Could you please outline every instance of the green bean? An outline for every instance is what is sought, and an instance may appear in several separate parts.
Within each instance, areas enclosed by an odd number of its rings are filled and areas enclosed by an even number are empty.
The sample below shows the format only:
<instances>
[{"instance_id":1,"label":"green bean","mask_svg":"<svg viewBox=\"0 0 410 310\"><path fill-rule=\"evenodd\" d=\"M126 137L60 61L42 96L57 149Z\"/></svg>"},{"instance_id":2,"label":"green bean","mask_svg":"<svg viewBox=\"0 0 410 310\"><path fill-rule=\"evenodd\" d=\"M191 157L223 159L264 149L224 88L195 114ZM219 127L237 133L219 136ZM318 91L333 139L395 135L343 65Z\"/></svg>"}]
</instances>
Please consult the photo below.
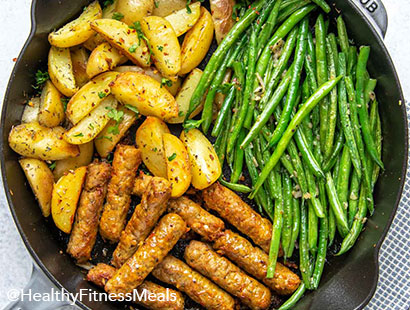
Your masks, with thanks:
<instances>
[{"instance_id":1,"label":"green bean","mask_svg":"<svg viewBox=\"0 0 410 310\"><path fill-rule=\"evenodd\" d=\"M312 32L310 30L308 33L307 50L307 54L310 58L310 61L312 64L314 75L316 81L316 62L317 64L316 55L316 47L313 38ZM313 92L317 90L315 89L314 89ZM316 82L316 86L317 88L317 84Z\"/></svg>"},{"instance_id":2,"label":"green bean","mask_svg":"<svg viewBox=\"0 0 410 310\"><path fill-rule=\"evenodd\" d=\"M300 2L305 1L303 0L289 0L285 1L282 1L280 8L280 11L282 11L288 7L291 6L293 6L299 3Z\"/></svg>"},{"instance_id":3,"label":"green bean","mask_svg":"<svg viewBox=\"0 0 410 310\"><path fill-rule=\"evenodd\" d=\"M318 5L326 14L330 13L331 9L330 7L325 0L311 0Z\"/></svg>"},{"instance_id":4,"label":"green bean","mask_svg":"<svg viewBox=\"0 0 410 310\"><path fill-rule=\"evenodd\" d=\"M236 46L228 61L227 67L230 68L232 67L234 62L238 57L238 56L243 49L243 47L248 40L248 36L246 35L244 35L241 40L237 42Z\"/></svg>"},{"instance_id":5,"label":"green bean","mask_svg":"<svg viewBox=\"0 0 410 310\"><path fill-rule=\"evenodd\" d=\"M292 236L292 223L293 219L292 214L292 183L290 179L286 173L283 178L283 223L281 241L282 239L282 246L284 253L284 259L290 257L288 251L290 244Z\"/></svg>"},{"instance_id":6,"label":"green bean","mask_svg":"<svg viewBox=\"0 0 410 310\"><path fill-rule=\"evenodd\" d=\"M302 282L299 286L298 288L287 301L283 304L282 304L278 310L290 310L294 308L294 307L297 303L303 296L306 290L306 287L305 283Z\"/></svg>"},{"instance_id":7,"label":"green bean","mask_svg":"<svg viewBox=\"0 0 410 310\"><path fill-rule=\"evenodd\" d=\"M238 139L238 143L236 147L235 148L235 153L234 157L233 168L230 180L231 183L238 183L240 177L242 173L243 167L244 154L243 149L239 148L239 144L243 139L246 133L245 133L244 129L242 129L239 135Z\"/></svg>"},{"instance_id":8,"label":"green bean","mask_svg":"<svg viewBox=\"0 0 410 310\"><path fill-rule=\"evenodd\" d=\"M317 217L322 218L325 216L324 212L324 208L319 199L318 200L318 195L319 195L314 177L308 168L305 170L306 176L306 178L310 195L310 200ZM305 167L306 165L306 161L304 161Z\"/></svg>"},{"instance_id":9,"label":"green bean","mask_svg":"<svg viewBox=\"0 0 410 310\"><path fill-rule=\"evenodd\" d=\"M346 216L347 216L348 202L349 181L351 169L351 163L350 154L348 149L349 148L345 146L342 153L341 160L340 158L339 174L337 179L336 188L338 195L339 200L344 210Z\"/></svg>"},{"instance_id":10,"label":"green bean","mask_svg":"<svg viewBox=\"0 0 410 310\"><path fill-rule=\"evenodd\" d=\"M277 18L278 23L282 23L284 21L291 15L299 9L302 8L311 3L311 0L300 0L299 2L282 10L279 12L278 19Z\"/></svg>"},{"instance_id":11,"label":"green bean","mask_svg":"<svg viewBox=\"0 0 410 310\"><path fill-rule=\"evenodd\" d=\"M268 9L265 11L270 12L267 22L263 24L263 27L259 34L258 39L257 48L258 54L260 50L261 51L271 36L277 21L279 10L282 0L276 0L278 1L273 1L274 5L272 9ZM258 26L261 27L261 22L259 22Z\"/></svg>"},{"instance_id":12,"label":"green bean","mask_svg":"<svg viewBox=\"0 0 410 310\"><path fill-rule=\"evenodd\" d=\"M374 137L379 158L380 157L381 159L382 145L382 136L381 123L380 116L378 110L378 103L376 99L373 103L376 115L376 122L374 130ZM380 172L380 168L378 165L374 165L372 176L372 185L374 189L374 187L378 178Z\"/></svg>"},{"instance_id":13,"label":"green bean","mask_svg":"<svg viewBox=\"0 0 410 310\"><path fill-rule=\"evenodd\" d=\"M365 87L364 94L364 101L366 105L366 109L370 99L370 98L376 96L374 95L374 91L375 89L377 84L377 80L376 79L372 79L370 78L367 82Z\"/></svg>"},{"instance_id":14,"label":"green bean","mask_svg":"<svg viewBox=\"0 0 410 310\"><path fill-rule=\"evenodd\" d=\"M337 70L337 67L339 62L338 55L339 54L338 47L337 39L334 33L329 33L327 37L327 42L329 42L331 50L332 50L333 55L335 63L335 66Z\"/></svg>"},{"instance_id":15,"label":"green bean","mask_svg":"<svg viewBox=\"0 0 410 310\"><path fill-rule=\"evenodd\" d=\"M250 196L250 198L253 198L269 175L269 173L277 164L288 145L292 138L295 131L302 121L323 98L328 95L331 90L335 87L342 77L342 75L333 80L327 82L320 87L299 109L287 128L278 144L277 145L268 162L262 170L254 187L254 191Z\"/></svg>"},{"instance_id":16,"label":"green bean","mask_svg":"<svg viewBox=\"0 0 410 310\"><path fill-rule=\"evenodd\" d=\"M308 200L308 239L310 252L313 254L316 253L317 249L318 235L318 227L319 219L316 215L315 211L310 200Z\"/></svg>"},{"instance_id":17,"label":"green bean","mask_svg":"<svg viewBox=\"0 0 410 310\"><path fill-rule=\"evenodd\" d=\"M268 191L271 198L277 199L279 196L279 188L278 184L276 184L277 179L274 173L274 171L271 171L269 178L267 179L268 185ZM262 160L263 164L260 166L264 166L267 161L269 160L270 154L267 150L263 151L266 147L266 142L262 134L260 134L258 139L257 143L262 154Z\"/></svg>"},{"instance_id":18,"label":"green bean","mask_svg":"<svg viewBox=\"0 0 410 310\"><path fill-rule=\"evenodd\" d=\"M312 152L310 147L309 146L305 136L301 128L296 131L295 136L295 140L298 146L298 148L301 154L305 161L306 165L309 169L316 177L323 178L325 177L320 165L317 161Z\"/></svg>"},{"instance_id":19,"label":"green bean","mask_svg":"<svg viewBox=\"0 0 410 310\"><path fill-rule=\"evenodd\" d=\"M361 186L358 211L354 219L353 225L348 234L343 241L340 249L336 256L340 256L350 250L355 243L359 236L363 228L366 218L367 209L366 198L367 194L364 186Z\"/></svg>"},{"instance_id":20,"label":"green bean","mask_svg":"<svg viewBox=\"0 0 410 310\"><path fill-rule=\"evenodd\" d=\"M237 61L234 61L232 66L234 71L234 74L236 78L240 88L242 89L244 85L245 81L245 76L244 69L241 62ZM239 97L238 95L237 97Z\"/></svg>"},{"instance_id":21,"label":"green bean","mask_svg":"<svg viewBox=\"0 0 410 310\"><path fill-rule=\"evenodd\" d=\"M349 198L349 206L348 219L349 227L351 228L354 218L356 215L358 207L359 197L360 184L360 180L358 177L356 172L354 172L351 180Z\"/></svg>"},{"instance_id":22,"label":"green bean","mask_svg":"<svg viewBox=\"0 0 410 310\"><path fill-rule=\"evenodd\" d=\"M220 135L223 128L223 124L225 123L225 119L226 119L236 95L236 90L235 86L231 86L225 98L220 111L219 112L214 126L211 134L213 137L217 137Z\"/></svg>"},{"instance_id":23,"label":"green bean","mask_svg":"<svg viewBox=\"0 0 410 310\"><path fill-rule=\"evenodd\" d=\"M297 173L290 159L290 156L287 154L283 154L280 159L281 163L288 173L293 176L297 175Z\"/></svg>"},{"instance_id":24,"label":"green bean","mask_svg":"<svg viewBox=\"0 0 410 310\"><path fill-rule=\"evenodd\" d=\"M350 46L349 49L348 59L348 63L347 70L348 76L355 78L356 74L355 69L356 71L357 57L357 48L354 46Z\"/></svg>"},{"instance_id":25,"label":"green bean","mask_svg":"<svg viewBox=\"0 0 410 310\"><path fill-rule=\"evenodd\" d=\"M255 29L257 34L261 31L263 25L264 26L269 20L269 18L273 9L277 2L276 0L269 0L267 4L263 7L255 23L256 25Z\"/></svg>"},{"instance_id":26,"label":"green bean","mask_svg":"<svg viewBox=\"0 0 410 310\"><path fill-rule=\"evenodd\" d=\"M302 200L301 208L300 225L299 248L300 263L299 266L303 281L307 288L310 288L311 285L310 280L311 275L310 270L311 269L310 264L309 246L308 231L308 210L305 203L305 200Z\"/></svg>"},{"instance_id":27,"label":"green bean","mask_svg":"<svg viewBox=\"0 0 410 310\"><path fill-rule=\"evenodd\" d=\"M225 155L227 142L228 134L230 126L232 116L231 115L231 111L228 111L225 124L223 125L223 129L222 133L218 136L215 142L214 147L215 151L218 156L221 165L222 167L225 159Z\"/></svg>"},{"instance_id":28,"label":"green bean","mask_svg":"<svg viewBox=\"0 0 410 310\"><path fill-rule=\"evenodd\" d=\"M345 23L341 14L337 19L337 26L339 42L340 47L346 58L345 57L345 62L347 62L343 65L346 67L349 61L349 50L350 46Z\"/></svg>"},{"instance_id":29,"label":"green bean","mask_svg":"<svg viewBox=\"0 0 410 310\"><path fill-rule=\"evenodd\" d=\"M312 288L317 290L322 275L326 259L327 250L328 232L328 219L329 218L325 217L320 220L319 239L318 243L318 247L315 266L314 271L312 277Z\"/></svg>"},{"instance_id":30,"label":"green bean","mask_svg":"<svg viewBox=\"0 0 410 310\"><path fill-rule=\"evenodd\" d=\"M254 21L258 15L258 11L266 4L266 0L260 0L248 9L244 15L232 28L213 54L206 67L201 77L200 81L191 98L188 112L185 117L187 121L191 115L201 103L202 99L212 80L217 70L230 48L247 28Z\"/></svg>"},{"instance_id":31,"label":"green bean","mask_svg":"<svg viewBox=\"0 0 410 310\"><path fill-rule=\"evenodd\" d=\"M219 180L220 183L224 186L234 191L242 193L248 193L252 191L252 189L245 185L241 184L234 184L226 181L221 177Z\"/></svg>"},{"instance_id":32,"label":"green bean","mask_svg":"<svg viewBox=\"0 0 410 310\"><path fill-rule=\"evenodd\" d=\"M324 173L328 172L329 171L333 168L336 163L340 153L343 148L344 144L344 135L340 133L337 136L335 145L334 146L332 153L329 159L325 161L323 165L322 165Z\"/></svg>"},{"instance_id":33,"label":"green bean","mask_svg":"<svg viewBox=\"0 0 410 310\"><path fill-rule=\"evenodd\" d=\"M365 100L364 89L364 77L370 52L370 47L364 46L360 48L359 58L357 66L356 79L356 88L357 104L359 115L360 123L362 131L363 138L366 145L368 151L373 160L383 169L384 169L383 163L378 156L375 144L370 130L367 109Z\"/></svg>"},{"instance_id":34,"label":"green bean","mask_svg":"<svg viewBox=\"0 0 410 310\"><path fill-rule=\"evenodd\" d=\"M306 139L307 145L308 143L309 148L313 149L313 139L314 141L313 135L313 131L312 129L313 125L311 121L312 114L311 114L307 117L303 119L301 126L302 124L302 130ZM309 87L309 83L306 78L302 86L302 101L298 104L301 105L304 101L305 103L308 99L310 95Z\"/></svg>"},{"instance_id":35,"label":"green bean","mask_svg":"<svg viewBox=\"0 0 410 310\"><path fill-rule=\"evenodd\" d=\"M298 239L300 228L300 211L299 200L295 198L292 198L292 218L293 220L292 225L292 229L291 240L288 251L288 257L292 257L295 246L295 244Z\"/></svg>"},{"instance_id":36,"label":"green bean","mask_svg":"<svg viewBox=\"0 0 410 310\"><path fill-rule=\"evenodd\" d=\"M312 92L312 93L317 89L317 85L316 72L312 58L310 54L307 54L305 60L305 68L307 79L309 82L309 86L311 87L310 92Z\"/></svg>"}]
</instances>

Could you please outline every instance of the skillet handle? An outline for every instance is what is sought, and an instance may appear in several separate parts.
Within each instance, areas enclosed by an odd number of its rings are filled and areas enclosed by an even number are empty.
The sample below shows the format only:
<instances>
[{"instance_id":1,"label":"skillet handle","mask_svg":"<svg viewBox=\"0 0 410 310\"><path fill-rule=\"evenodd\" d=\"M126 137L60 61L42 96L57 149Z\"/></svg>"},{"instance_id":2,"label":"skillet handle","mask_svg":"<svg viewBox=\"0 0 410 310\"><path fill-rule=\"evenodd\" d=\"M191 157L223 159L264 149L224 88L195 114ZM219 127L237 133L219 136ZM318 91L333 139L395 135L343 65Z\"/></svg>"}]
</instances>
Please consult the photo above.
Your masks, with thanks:
<instances>
[{"instance_id":1,"label":"skillet handle","mask_svg":"<svg viewBox=\"0 0 410 310\"><path fill-rule=\"evenodd\" d=\"M10 304L5 307L4 310L63 310L73 309L68 302L67 295L63 298L61 294L62 291L56 288L53 283L49 280L45 274L34 265L33 266L32 273L29 282L23 290L11 290L7 293ZM56 293L59 293L58 297L52 295ZM35 297L35 293L41 298ZM46 299L48 294L49 298Z\"/></svg>"},{"instance_id":2,"label":"skillet handle","mask_svg":"<svg viewBox=\"0 0 410 310\"><path fill-rule=\"evenodd\" d=\"M384 5L383 6L382 0L350 0L362 13L371 23L380 36L384 38L386 34L388 25L388 17L387 12Z\"/></svg>"}]
</instances>

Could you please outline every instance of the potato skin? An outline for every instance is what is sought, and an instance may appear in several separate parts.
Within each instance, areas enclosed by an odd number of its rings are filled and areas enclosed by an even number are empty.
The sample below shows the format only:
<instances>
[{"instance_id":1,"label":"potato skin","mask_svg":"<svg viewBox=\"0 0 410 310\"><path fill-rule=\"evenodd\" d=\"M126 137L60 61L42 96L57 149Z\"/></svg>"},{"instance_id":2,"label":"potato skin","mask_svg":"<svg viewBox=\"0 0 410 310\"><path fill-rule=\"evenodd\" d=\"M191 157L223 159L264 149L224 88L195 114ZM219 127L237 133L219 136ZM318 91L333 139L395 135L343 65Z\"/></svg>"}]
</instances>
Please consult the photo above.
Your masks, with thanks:
<instances>
[{"instance_id":1,"label":"potato skin","mask_svg":"<svg viewBox=\"0 0 410 310\"><path fill-rule=\"evenodd\" d=\"M201 6L200 2L196 2L189 5L190 12L188 12L187 8L183 8L165 17L166 20L170 23L174 30L177 36L178 37L185 33L195 25L200 16L200 6Z\"/></svg>"},{"instance_id":2,"label":"potato skin","mask_svg":"<svg viewBox=\"0 0 410 310\"><path fill-rule=\"evenodd\" d=\"M233 12L233 8L235 4L235 0L210 0L211 10L215 28L215 35L218 45L228 33L235 23L232 17Z\"/></svg>"},{"instance_id":3,"label":"potato skin","mask_svg":"<svg viewBox=\"0 0 410 310\"><path fill-rule=\"evenodd\" d=\"M78 90L75 79L73 70L73 66L71 56L70 49L66 48L59 48L52 46L50 49L48 59L48 70L50 78L54 85L61 93L68 97L72 97Z\"/></svg>"},{"instance_id":4,"label":"potato skin","mask_svg":"<svg viewBox=\"0 0 410 310\"><path fill-rule=\"evenodd\" d=\"M49 127L54 127L60 125L63 121L65 117L64 108L63 104L61 100L61 94L49 79L45 84L42 93L40 101L40 105L38 119L39 123L44 126Z\"/></svg>"},{"instance_id":5,"label":"potato skin","mask_svg":"<svg viewBox=\"0 0 410 310\"><path fill-rule=\"evenodd\" d=\"M11 148L17 153L23 156L46 160L59 160L77 156L79 154L79 150L77 146L67 143L63 138L65 131L65 129L61 127L50 128L41 126L37 121L32 123L21 124L12 128L10 132L8 141Z\"/></svg>"},{"instance_id":6,"label":"potato skin","mask_svg":"<svg viewBox=\"0 0 410 310\"><path fill-rule=\"evenodd\" d=\"M105 42L96 47L92 52L88 60L86 71L89 78L91 78L99 74L113 69L119 64L125 63L128 59L120 53L116 48L112 47L109 43Z\"/></svg>"},{"instance_id":7,"label":"potato skin","mask_svg":"<svg viewBox=\"0 0 410 310\"><path fill-rule=\"evenodd\" d=\"M44 217L48 217L50 215L51 207L51 203L54 180L53 174L45 162L37 159L29 158L18 160L36 197L39 203L42 212Z\"/></svg>"},{"instance_id":8,"label":"potato skin","mask_svg":"<svg viewBox=\"0 0 410 310\"><path fill-rule=\"evenodd\" d=\"M136 72L124 72L126 73L121 73L111 85L111 92L124 105L128 104L137 108L140 113L145 116L154 116L166 121L178 115L178 107L174 98L162 85L152 78L144 74Z\"/></svg>"},{"instance_id":9,"label":"potato skin","mask_svg":"<svg viewBox=\"0 0 410 310\"><path fill-rule=\"evenodd\" d=\"M135 22L140 21L145 17L151 15L154 9L154 0L118 0L116 8L116 11L124 15L124 19L120 20L129 25L131 25Z\"/></svg>"},{"instance_id":10,"label":"potato skin","mask_svg":"<svg viewBox=\"0 0 410 310\"><path fill-rule=\"evenodd\" d=\"M156 0L154 9L152 15L157 16L163 17L167 16L176 11L182 9L186 7L187 1L185 0Z\"/></svg>"},{"instance_id":11,"label":"potato skin","mask_svg":"<svg viewBox=\"0 0 410 310\"><path fill-rule=\"evenodd\" d=\"M181 69L179 74L186 74L188 73L199 65L206 55L209 49L212 42L214 30L214 26L212 18L210 13L203 7L201 7L201 15L199 19L195 25L187 33L184 39L181 50L181 56L182 60Z\"/></svg>"}]
</instances>

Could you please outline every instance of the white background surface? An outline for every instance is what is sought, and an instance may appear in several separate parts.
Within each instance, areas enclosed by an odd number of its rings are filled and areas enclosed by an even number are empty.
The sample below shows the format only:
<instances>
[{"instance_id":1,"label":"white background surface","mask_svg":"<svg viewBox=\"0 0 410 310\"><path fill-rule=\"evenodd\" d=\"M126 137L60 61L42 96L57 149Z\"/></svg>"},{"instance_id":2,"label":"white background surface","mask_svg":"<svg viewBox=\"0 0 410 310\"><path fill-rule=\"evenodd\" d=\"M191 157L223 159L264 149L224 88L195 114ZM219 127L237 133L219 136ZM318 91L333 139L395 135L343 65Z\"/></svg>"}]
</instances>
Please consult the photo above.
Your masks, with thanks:
<instances>
[{"instance_id":1,"label":"white background surface","mask_svg":"<svg viewBox=\"0 0 410 310\"><path fill-rule=\"evenodd\" d=\"M0 309L8 303L6 293L10 289L16 289L23 288L29 279L31 268L31 259L23 244L10 215L9 209L4 197L3 187L0 183L0 268L1 272L0 281ZM0 97L2 101L9 76L14 65L13 58L17 57L30 31L30 10L31 0L0 0ZM406 99L410 94L410 12L410 0L383 0L389 14L389 26L385 42L398 71Z\"/></svg>"}]
</instances>

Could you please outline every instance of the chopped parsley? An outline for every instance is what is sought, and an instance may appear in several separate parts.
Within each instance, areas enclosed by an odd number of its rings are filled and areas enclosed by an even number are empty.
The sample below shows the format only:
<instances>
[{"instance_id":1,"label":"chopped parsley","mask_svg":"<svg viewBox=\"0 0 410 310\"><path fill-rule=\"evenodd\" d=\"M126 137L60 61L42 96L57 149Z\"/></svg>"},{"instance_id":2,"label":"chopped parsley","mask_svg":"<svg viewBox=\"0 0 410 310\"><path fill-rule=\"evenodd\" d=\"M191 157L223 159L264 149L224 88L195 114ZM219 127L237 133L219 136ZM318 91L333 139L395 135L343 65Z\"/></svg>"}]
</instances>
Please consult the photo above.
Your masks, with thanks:
<instances>
[{"instance_id":1,"label":"chopped parsley","mask_svg":"<svg viewBox=\"0 0 410 310\"><path fill-rule=\"evenodd\" d=\"M88 127L92 130L94 130L94 127L92 123L89 123Z\"/></svg>"},{"instance_id":2,"label":"chopped parsley","mask_svg":"<svg viewBox=\"0 0 410 310\"><path fill-rule=\"evenodd\" d=\"M203 121L203 119L201 120L186 120L183 125L183 128L186 130L184 131L189 131L190 129L199 128Z\"/></svg>"},{"instance_id":3,"label":"chopped parsley","mask_svg":"<svg viewBox=\"0 0 410 310\"><path fill-rule=\"evenodd\" d=\"M135 53L136 49L137 49L138 45L134 43L129 49L130 54L131 53Z\"/></svg>"},{"instance_id":4,"label":"chopped parsley","mask_svg":"<svg viewBox=\"0 0 410 310\"><path fill-rule=\"evenodd\" d=\"M105 8L110 5L114 4L114 0L105 0L103 3L103 7Z\"/></svg>"},{"instance_id":5,"label":"chopped parsley","mask_svg":"<svg viewBox=\"0 0 410 310\"><path fill-rule=\"evenodd\" d=\"M53 171L56 167L56 161L53 162L49 165L49 169Z\"/></svg>"},{"instance_id":6,"label":"chopped parsley","mask_svg":"<svg viewBox=\"0 0 410 310\"><path fill-rule=\"evenodd\" d=\"M152 49L148 39L143 32L141 27L141 23L138 21L136 22L134 22L133 25L130 25L129 28L132 29L136 30L139 42L139 45L141 45L141 40L144 40L146 43L148 48L151 55L153 55Z\"/></svg>"},{"instance_id":7,"label":"chopped parsley","mask_svg":"<svg viewBox=\"0 0 410 310\"><path fill-rule=\"evenodd\" d=\"M175 154L174 152L172 155L168 157L168 161L173 161L177 156L176 152Z\"/></svg>"},{"instance_id":8,"label":"chopped parsley","mask_svg":"<svg viewBox=\"0 0 410 310\"><path fill-rule=\"evenodd\" d=\"M74 135L74 137L83 137L84 136L83 133L79 133L79 134Z\"/></svg>"},{"instance_id":9,"label":"chopped parsley","mask_svg":"<svg viewBox=\"0 0 410 310\"><path fill-rule=\"evenodd\" d=\"M110 107L106 107L107 111L108 109L109 111L107 115L109 117L117 123L113 126L108 127L108 133L116 135L120 133L119 129L119 125L123 119L124 113L123 111L119 111L115 109Z\"/></svg>"},{"instance_id":10,"label":"chopped parsley","mask_svg":"<svg viewBox=\"0 0 410 310\"><path fill-rule=\"evenodd\" d=\"M104 92L102 91L98 93L99 98L102 99L108 95Z\"/></svg>"},{"instance_id":11,"label":"chopped parsley","mask_svg":"<svg viewBox=\"0 0 410 310\"><path fill-rule=\"evenodd\" d=\"M160 87L162 88L164 86L172 87L173 84L172 81L166 78L162 78L161 81L161 85Z\"/></svg>"},{"instance_id":12,"label":"chopped parsley","mask_svg":"<svg viewBox=\"0 0 410 310\"><path fill-rule=\"evenodd\" d=\"M158 50L163 51L163 46L158 45L158 47L157 45Z\"/></svg>"},{"instance_id":13,"label":"chopped parsley","mask_svg":"<svg viewBox=\"0 0 410 310\"><path fill-rule=\"evenodd\" d=\"M157 9L159 6L158 2L156 1L154 1L154 4Z\"/></svg>"},{"instance_id":14,"label":"chopped parsley","mask_svg":"<svg viewBox=\"0 0 410 310\"><path fill-rule=\"evenodd\" d=\"M180 117L184 116L184 112L183 111L179 111L178 116Z\"/></svg>"},{"instance_id":15,"label":"chopped parsley","mask_svg":"<svg viewBox=\"0 0 410 310\"><path fill-rule=\"evenodd\" d=\"M125 104L125 107L130 110L132 111L137 115L139 115L139 112L137 108L136 107L129 104Z\"/></svg>"},{"instance_id":16,"label":"chopped parsley","mask_svg":"<svg viewBox=\"0 0 410 310\"><path fill-rule=\"evenodd\" d=\"M36 84L32 86L32 87L37 90L40 90L44 83L49 79L49 75L47 71L43 72L40 70L38 70L35 75Z\"/></svg>"},{"instance_id":17,"label":"chopped parsley","mask_svg":"<svg viewBox=\"0 0 410 310\"><path fill-rule=\"evenodd\" d=\"M123 14L118 12L114 12L112 16L112 20L113 19L120 21L124 18L124 15Z\"/></svg>"},{"instance_id":18,"label":"chopped parsley","mask_svg":"<svg viewBox=\"0 0 410 310\"><path fill-rule=\"evenodd\" d=\"M62 96L61 101L63 105L64 111L68 110L67 109L67 106L70 99L70 98L63 97Z\"/></svg>"},{"instance_id":19,"label":"chopped parsley","mask_svg":"<svg viewBox=\"0 0 410 310\"><path fill-rule=\"evenodd\" d=\"M188 6L190 5L192 0L187 0L186 7L188 15L189 14L193 13L192 12L191 8Z\"/></svg>"}]
</instances>

